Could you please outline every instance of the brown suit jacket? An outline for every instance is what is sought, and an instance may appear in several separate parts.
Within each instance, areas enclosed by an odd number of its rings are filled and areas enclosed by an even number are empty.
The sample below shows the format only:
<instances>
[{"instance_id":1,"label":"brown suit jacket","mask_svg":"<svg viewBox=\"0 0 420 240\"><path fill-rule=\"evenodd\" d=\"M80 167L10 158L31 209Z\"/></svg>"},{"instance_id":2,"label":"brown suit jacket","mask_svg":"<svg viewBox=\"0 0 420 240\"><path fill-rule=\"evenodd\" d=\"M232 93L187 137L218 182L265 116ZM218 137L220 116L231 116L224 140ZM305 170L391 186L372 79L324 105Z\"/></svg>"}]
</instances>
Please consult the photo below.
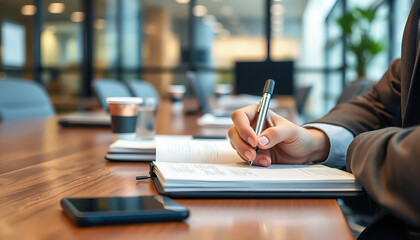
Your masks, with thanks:
<instances>
[{"instance_id":1,"label":"brown suit jacket","mask_svg":"<svg viewBox=\"0 0 420 240\"><path fill-rule=\"evenodd\" d=\"M372 90L368 94L345 103L337 105L330 113L316 122L328 123L345 127L353 133L355 137L347 152L347 169L353 173L369 195L390 214L408 225L416 228L420 228L420 71L420 65L418 44L419 40L417 36L420 12L420 0L415 0L406 25L403 38L401 59L393 61L387 71L379 82L373 86Z\"/></svg>"}]
</instances>

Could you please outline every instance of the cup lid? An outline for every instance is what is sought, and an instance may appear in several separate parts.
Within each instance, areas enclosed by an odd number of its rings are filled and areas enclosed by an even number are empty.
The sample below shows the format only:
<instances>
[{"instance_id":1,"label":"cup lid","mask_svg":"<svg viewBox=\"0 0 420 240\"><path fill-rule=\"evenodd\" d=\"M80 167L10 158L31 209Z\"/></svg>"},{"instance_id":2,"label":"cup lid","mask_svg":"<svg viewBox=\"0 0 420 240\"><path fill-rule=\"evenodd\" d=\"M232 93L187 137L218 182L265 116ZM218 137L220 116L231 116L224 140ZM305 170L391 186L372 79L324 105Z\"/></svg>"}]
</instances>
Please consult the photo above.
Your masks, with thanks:
<instances>
[{"instance_id":1,"label":"cup lid","mask_svg":"<svg viewBox=\"0 0 420 240\"><path fill-rule=\"evenodd\" d=\"M185 93L186 91L186 87L183 85L169 85L167 91L170 93Z\"/></svg>"},{"instance_id":2,"label":"cup lid","mask_svg":"<svg viewBox=\"0 0 420 240\"><path fill-rule=\"evenodd\" d=\"M141 104L143 102L143 98L137 97L110 97L106 99L106 102L109 104Z\"/></svg>"}]
</instances>

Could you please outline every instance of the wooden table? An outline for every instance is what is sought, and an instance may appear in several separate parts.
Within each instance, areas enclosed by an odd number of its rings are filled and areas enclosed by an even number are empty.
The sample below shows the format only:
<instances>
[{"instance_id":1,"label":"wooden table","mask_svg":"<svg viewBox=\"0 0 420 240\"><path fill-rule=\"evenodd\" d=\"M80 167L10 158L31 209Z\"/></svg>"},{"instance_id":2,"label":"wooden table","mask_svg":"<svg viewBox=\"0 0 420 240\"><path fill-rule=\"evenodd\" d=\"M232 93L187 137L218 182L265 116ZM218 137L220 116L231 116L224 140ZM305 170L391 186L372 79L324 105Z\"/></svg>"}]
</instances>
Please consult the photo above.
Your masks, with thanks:
<instances>
[{"instance_id":1,"label":"wooden table","mask_svg":"<svg viewBox=\"0 0 420 240\"><path fill-rule=\"evenodd\" d=\"M85 228L74 226L61 209L59 202L62 197L129 196L157 194L155 187L151 181L136 181L135 176L148 174L148 163L117 163L104 161L104 155L111 141L110 128L90 128L62 127L57 124L57 117L45 119L38 119L0 123L0 239L183 239L294 239L353 239L351 232L335 199L176 199L176 201L188 207L191 215L185 222L155 223L89 227ZM195 122L196 116L186 116L172 112L169 104L163 104L159 111L157 133L162 134L205 134L226 133L226 129L198 128Z\"/></svg>"}]
</instances>

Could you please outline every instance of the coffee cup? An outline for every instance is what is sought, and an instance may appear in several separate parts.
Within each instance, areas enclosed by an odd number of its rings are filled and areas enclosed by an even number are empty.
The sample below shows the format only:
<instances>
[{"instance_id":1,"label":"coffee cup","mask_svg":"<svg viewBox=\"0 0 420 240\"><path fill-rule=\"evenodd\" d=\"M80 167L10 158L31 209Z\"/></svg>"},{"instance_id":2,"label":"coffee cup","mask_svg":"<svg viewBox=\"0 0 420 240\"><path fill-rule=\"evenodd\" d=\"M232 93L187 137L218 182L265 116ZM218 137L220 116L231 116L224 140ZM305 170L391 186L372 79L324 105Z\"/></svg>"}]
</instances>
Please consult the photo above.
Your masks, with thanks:
<instances>
[{"instance_id":1,"label":"coffee cup","mask_svg":"<svg viewBox=\"0 0 420 240\"><path fill-rule=\"evenodd\" d=\"M186 91L186 87L183 85L169 85L167 91L169 97L172 103L172 106L173 110L177 111L182 110L183 106L183 97Z\"/></svg>"},{"instance_id":2,"label":"coffee cup","mask_svg":"<svg viewBox=\"0 0 420 240\"><path fill-rule=\"evenodd\" d=\"M143 98L133 97L111 97L106 99L106 100L109 105L109 111L111 118L111 127L113 135L113 140L121 139L126 140L135 140L136 138L135 130L139 106L143 101Z\"/></svg>"},{"instance_id":3,"label":"coffee cup","mask_svg":"<svg viewBox=\"0 0 420 240\"><path fill-rule=\"evenodd\" d=\"M184 93L185 93L186 89L184 85L169 85L167 91L170 98L172 102L178 102L182 101Z\"/></svg>"}]
</instances>

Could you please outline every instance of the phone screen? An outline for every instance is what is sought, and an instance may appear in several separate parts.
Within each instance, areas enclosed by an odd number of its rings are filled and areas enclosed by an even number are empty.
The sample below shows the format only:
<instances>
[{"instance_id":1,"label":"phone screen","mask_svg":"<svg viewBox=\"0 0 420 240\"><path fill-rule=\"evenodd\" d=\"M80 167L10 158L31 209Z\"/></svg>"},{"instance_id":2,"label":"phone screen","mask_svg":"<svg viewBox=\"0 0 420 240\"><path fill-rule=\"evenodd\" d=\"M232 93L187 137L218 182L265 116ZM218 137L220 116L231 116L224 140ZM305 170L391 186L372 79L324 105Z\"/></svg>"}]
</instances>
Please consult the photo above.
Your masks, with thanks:
<instances>
[{"instance_id":1,"label":"phone screen","mask_svg":"<svg viewBox=\"0 0 420 240\"><path fill-rule=\"evenodd\" d=\"M161 196L140 196L136 197L114 197L92 198L64 198L60 201L63 208L73 221L80 225L114 224L136 222L163 221L181 220L187 218L189 214L188 209L167 197Z\"/></svg>"},{"instance_id":2,"label":"phone screen","mask_svg":"<svg viewBox=\"0 0 420 240\"><path fill-rule=\"evenodd\" d=\"M156 210L161 210L165 209L164 201L157 201L157 199L151 196L146 197L122 197L100 198L72 199L69 199L69 202L75 206L79 211L84 212L112 211L133 211Z\"/></svg>"}]
</instances>

